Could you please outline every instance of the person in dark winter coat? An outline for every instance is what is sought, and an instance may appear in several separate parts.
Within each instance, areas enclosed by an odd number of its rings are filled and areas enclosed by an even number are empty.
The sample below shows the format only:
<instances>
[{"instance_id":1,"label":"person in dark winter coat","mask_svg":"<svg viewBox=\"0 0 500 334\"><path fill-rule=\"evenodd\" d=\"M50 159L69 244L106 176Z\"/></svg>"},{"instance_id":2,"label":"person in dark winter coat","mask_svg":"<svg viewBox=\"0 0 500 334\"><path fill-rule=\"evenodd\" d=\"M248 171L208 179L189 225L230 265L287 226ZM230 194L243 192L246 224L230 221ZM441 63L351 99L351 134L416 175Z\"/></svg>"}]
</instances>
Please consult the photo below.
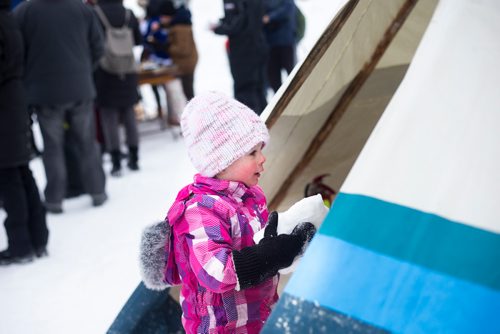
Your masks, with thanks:
<instances>
[{"instance_id":1,"label":"person in dark winter coat","mask_svg":"<svg viewBox=\"0 0 500 334\"><path fill-rule=\"evenodd\" d=\"M91 8L79 0L54 1L50 0L32 0L23 2L13 12L20 26L26 47L24 84L27 90L28 102L36 111L44 143L43 161L47 178L47 185L45 189L45 206L48 211L54 213L62 213L62 203L66 190L67 175L64 160L64 122L68 120L69 130L77 139L82 178L86 187L86 192L91 195L93 206L100 206L108 199L105 190L105 177L96 143L93 102L96 95L93 79L93 72L104 51L102 34L99 27L99 23Z\"/></svg>"},{"instance_id":2,"label":"person in dark winter coat","mask_svg":"<svg viewBox=\"0 0 500 334\"><path fill-rule=\"evenodd\" d=\"M28 262L47 254L46 249L49 234L46 223L45 211L41 202L38 188L29 167L29 163L32 152L29 124L29 116L22 79L24 51L21 33L15 20L9 12L10 0L0 0L0 166L0 199L8 216L4 223L8 241L8 248L0 253L0 265Z\"/></svg>"},{"instance_id":3,"label":"person in dark winter coat","mask_svg":"<svg viewBox=\"0 0 500 334\"><path fill-rule=\"evenodd\" d=\"M229 39L229 59L230 67L234 83L234 97L239 101L246 105L258 114L261 113L267 104L265 94L265 75L268 52L268 47L264 35L262 18L264 15L264 9L262 0L224 0L224 10L225 16L212 29L216 34L227 35Z\"/></svg>"},{"instance_id":4,"label":"person in dark winter coat","mask_svg":"<svg viewBox=\"0 0 500 334\"><path fill-rule=\"evenodd\" d=\"M266 0L265 3L266 14L263 18L265 35L270 48L267 73L268 77L268 83L275 93L282 84L281 76L284 69L289 75L296 63L296 9L294 0Z\"/></svg>"},{"instance_id":5,"label":"person in dark winter coat","mask_svg":"<svg viewBox=\"0 0 500 334\"><path fill-rule=\"evenodd\" d=\"M121 156L119 130L120 121L122 121L125 129L126 139L128 150L128 168L135 171L139 169L138 162L138 152L139 138L137 126L137 122L134 110L134 105L139 101L138 88L138 73L127 73L122 76L108 72L103 67L99 66L95 74L95 81L97 92L97 97L96 102L102 122L103 131L106 150L111 154L112 164L111 175L116 176L121 175ZM114 27L120 27L124 25L126 17L126 10L122 3L122 0L100 0L97 5L100 8L110 24ZM129 9L130 18L127 25L133 30L134 40L136 45L142 45L142 38L137 19ZM101 26L104 32L105 28L101 21Z\"/></svg>"}]
</instances>

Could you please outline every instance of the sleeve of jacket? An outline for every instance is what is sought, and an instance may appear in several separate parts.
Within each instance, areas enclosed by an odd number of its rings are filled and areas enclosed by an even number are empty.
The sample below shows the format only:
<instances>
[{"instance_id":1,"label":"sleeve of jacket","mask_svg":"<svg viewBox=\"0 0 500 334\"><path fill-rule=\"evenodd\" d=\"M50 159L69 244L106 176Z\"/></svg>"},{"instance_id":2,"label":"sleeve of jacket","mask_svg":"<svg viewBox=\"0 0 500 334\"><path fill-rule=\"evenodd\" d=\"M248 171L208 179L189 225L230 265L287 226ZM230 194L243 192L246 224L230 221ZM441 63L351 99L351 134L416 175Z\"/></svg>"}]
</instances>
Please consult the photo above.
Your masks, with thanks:
<instances>
[{"instance_id":1,"label":"sleeve of jacket","mask_svg":"<svg viewBox=\"0 0 500 334\"><path fill-rule=\"evenodd\" d=\"M290 17L291 13L295 10L294 0L284 0L282 1L281 1L280 5L270 10L267 14L268 15L269 15L270 22L286 20Z\"/></svg>"},{"instance_id":2,"label":"sleeve of jacket","mask_svg":"<svg viewBox=\"0 0 500 334\"><path fill-rule=\"evenodd\" d=\"M102 29L98 18L96 14L90 8L90 16L89 14L90 20L88 36L88 40L90 48L90 53L92 61L93 67L97 68L99 60L100 60L104 53L104 37Z\"/></svg>"},{"instance_id":3,"label":"sleeve of jacket","mask_svg":"<svg viewBox=\"0 0 500 334\"><path fill-rule=\"evenodd\" d=\"M190 230L188 236L189 259L190 265L200 284L207 289L217 293L221 293L235 288L237 284L237 276L234 267L232 255L233 248L230 227L229 214L229 210L225 209L215 202L211 208L207 207L203 202L211 200L206 198L201 202L195 203L186 208L185 217L189 224Z\"/></svg>"},{"instance_id":4,"label":"sleeve of jacket","mask_svg":"<svg viewBox=\"0 0 500 334\"><path fill-rule=\"evenodd\" d=\"M235 0L231 1L224 1L224 9L225 17L221 19L218 26L213 30L216 34L229 36L236 35L242 31L245 27L247 21L244 0Z\"/></svg>"},{"instance_id":5,"label":"sleeve of jacket","mask_svg":"<svg viewBox=\"0 0 500 334\"><path fill-rule=\"evenodd\" d=\"M143 43L143 37L140 30L139 23L139 22L136 16L132 13L131 18L132 28L134 36L134 41L136 46L138 45L142 45Z\"/></svg>"}]
</instances>

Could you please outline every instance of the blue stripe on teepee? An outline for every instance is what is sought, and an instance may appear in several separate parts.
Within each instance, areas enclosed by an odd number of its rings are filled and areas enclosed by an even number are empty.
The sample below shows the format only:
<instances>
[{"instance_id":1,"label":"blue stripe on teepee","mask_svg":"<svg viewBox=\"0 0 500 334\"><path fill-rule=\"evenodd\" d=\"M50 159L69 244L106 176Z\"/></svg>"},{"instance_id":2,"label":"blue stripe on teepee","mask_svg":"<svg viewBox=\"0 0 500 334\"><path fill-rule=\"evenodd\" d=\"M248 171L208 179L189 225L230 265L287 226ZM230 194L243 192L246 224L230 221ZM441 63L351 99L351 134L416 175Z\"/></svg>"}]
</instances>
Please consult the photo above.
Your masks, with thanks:
<instances>
[{"instance_id":1,"label":"blue stripe on teepee","mask_svg":"<svg viewBox=\"0 0 500 334\"><path fill-rule=\"evenodd\" d=\"M392 203L361 195L354 195L342 193L335 199L334 206L326 220L321 227L319 233L335 237L382 254L415 264L500 291L500 235L460 223L449 220L439 216Z\"/></svg>"},{"instance_id":2,"label":"blue stripe on teepee","mask_svg":"<svg viewBox=\"0 0 500 334\"><path fill-rule=\"evenodd\" d=\"M314 238L301 263L298 270L292 277L285 290L289 294L323 306L377 327L400 333L500 333L500 318L497 313L500 308L500 293L494 290L389 257L346 242L336 238L318 234Z\"/></svg>"}]
</instances>

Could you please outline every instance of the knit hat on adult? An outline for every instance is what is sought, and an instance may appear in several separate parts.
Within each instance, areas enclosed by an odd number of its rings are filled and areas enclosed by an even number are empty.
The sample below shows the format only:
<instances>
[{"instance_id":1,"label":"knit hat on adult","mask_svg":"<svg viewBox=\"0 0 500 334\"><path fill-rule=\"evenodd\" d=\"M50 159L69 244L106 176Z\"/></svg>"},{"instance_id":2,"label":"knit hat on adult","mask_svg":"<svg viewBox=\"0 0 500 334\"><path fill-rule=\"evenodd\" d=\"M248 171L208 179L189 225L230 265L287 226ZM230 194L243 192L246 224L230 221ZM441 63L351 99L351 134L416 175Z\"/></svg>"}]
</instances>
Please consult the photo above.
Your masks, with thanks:
<instances>
[{"instance_id":1,"label":"knit hat on adult","mask_svg":"<svg viewBox=\"0 0 500 334\"><path fill-rule=\"evenodd\" d=\"M181 119L181 128L187 147L189 156L194 166L202 176L212 177L218 174L237 160L247 154L260 143L267 143L269 139L269 134L265 124L256 113L241 103L221 93L215 92L210 92L193 97L186 106Z\"/></svg>"}]
</instances>

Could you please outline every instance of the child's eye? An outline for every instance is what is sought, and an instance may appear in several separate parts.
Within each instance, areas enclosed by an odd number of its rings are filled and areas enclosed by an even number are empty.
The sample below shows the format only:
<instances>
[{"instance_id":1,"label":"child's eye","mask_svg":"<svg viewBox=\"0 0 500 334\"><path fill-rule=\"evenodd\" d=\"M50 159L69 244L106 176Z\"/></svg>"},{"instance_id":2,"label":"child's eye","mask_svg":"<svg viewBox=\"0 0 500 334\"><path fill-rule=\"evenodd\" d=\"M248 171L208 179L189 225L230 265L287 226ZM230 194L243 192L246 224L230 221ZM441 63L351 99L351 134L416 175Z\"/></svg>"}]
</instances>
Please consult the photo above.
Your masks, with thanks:
<instances>
[{"instance_id":1,"label":"child's eye","mask_svg":"<svg viewBox=\"0 0 500 334\"><path fill-rule=\"evenodd\" d=\"M254 150L250 152L250 155L254 156L257 152L257 150Z\"/></svg>"}]
</instances>

